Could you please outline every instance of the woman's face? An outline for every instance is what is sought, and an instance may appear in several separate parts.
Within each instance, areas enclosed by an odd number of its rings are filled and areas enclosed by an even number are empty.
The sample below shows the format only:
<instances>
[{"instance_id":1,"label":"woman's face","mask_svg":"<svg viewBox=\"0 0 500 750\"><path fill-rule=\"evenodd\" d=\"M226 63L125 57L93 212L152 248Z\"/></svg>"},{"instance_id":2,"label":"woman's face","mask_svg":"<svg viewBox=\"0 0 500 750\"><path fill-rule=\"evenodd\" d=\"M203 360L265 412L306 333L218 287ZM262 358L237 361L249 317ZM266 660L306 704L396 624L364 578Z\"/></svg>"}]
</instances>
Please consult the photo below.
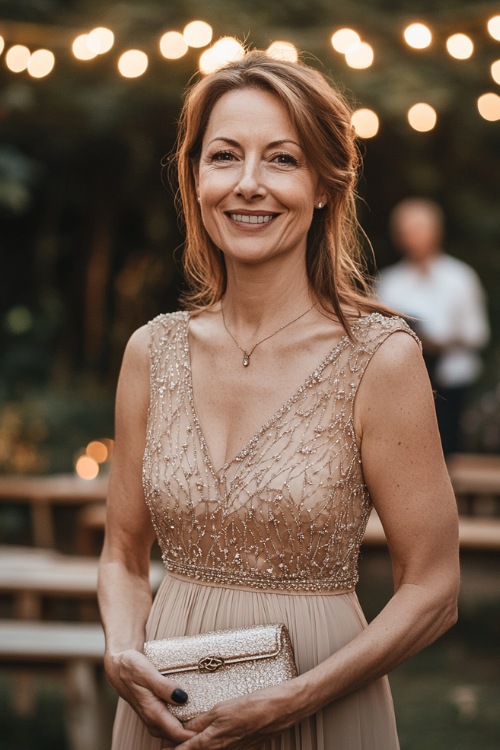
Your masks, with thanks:
<instances>
[{"instance_id":1,"label":"woman's face","mask_svg":"<svg viewBox=\"0 0 500 750\"><path fill-rule=\"evenodd\" d=\"M268 92L248 88L227 93L218 100L211 113L203 141L200 162L194 173L200 198L203 223L212 240L223 252L227 261L251 264L260 263L278 256L305 254L307 233L311 223L314 209L322 194L317 174L309 166L297 132L279 100Z\"/></svg>"}]
</instances>

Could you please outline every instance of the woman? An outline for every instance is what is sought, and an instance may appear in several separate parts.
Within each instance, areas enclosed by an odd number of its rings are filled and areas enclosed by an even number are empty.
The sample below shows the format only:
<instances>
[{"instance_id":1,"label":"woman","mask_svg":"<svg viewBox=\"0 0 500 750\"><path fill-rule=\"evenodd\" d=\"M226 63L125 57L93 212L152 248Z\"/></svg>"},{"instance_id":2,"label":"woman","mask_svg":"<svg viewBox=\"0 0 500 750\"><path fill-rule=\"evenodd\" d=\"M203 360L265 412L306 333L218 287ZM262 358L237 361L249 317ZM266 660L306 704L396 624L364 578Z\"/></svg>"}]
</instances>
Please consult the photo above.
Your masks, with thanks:
<instances>
[{"instance_id":1,"label":"woman","mask_svg":"<svg viewBox=\"0 0 500 750\"><path fill-rule=\"evenodd\" d=\"M181 198L186 224L185 268L193 287L188 311L161 316L133 335L126 349L117 395L116 445L108 501L108 521L98 591L107 640L105 663L108 676L121 697L112 747L119 750L241 748L367 750L394 750L399 745L386 673L444 633L455 621L457 589L457 523L454 499L440 448L431 391L417 340L402 320L390 316L363 291L354 230L354 191L357 157L348 107L321 75L302 64L279 62L256 50L197 83L187 97L181 121L177 161ZM299 676L284 685L225 702L182 726L166 707L187 700L181 685L160 676L142 653L143 641L268 622L285 622L292 637ZM394 573L394 595L376 619L367 626L355 594L357 556L372 504L376 507L388 538ZM150 547L156 532L168 572L151 607L148 573Z\"/></svg>"}]
</instances>

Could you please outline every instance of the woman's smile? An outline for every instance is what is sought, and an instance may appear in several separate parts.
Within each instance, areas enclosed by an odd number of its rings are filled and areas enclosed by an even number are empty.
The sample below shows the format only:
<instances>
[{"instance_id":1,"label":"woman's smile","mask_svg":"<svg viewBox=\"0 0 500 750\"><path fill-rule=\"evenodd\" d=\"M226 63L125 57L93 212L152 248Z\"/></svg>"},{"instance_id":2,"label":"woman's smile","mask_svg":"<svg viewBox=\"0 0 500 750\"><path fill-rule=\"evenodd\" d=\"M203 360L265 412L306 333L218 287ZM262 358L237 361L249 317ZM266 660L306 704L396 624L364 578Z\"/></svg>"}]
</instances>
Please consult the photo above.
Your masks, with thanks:
<instances>
[{"instance_id":1,"label":"woman's smile","mask_svg":"<svg viewBox=\"0 0 500 750\"><path fill-rule=\"evenodd\" d=\"M242 225L240 228L247 230L256 228L258 226L268 225L280 215L276 213L256 212L251 212L243 210L227 211L226 215L234 222L238 225Z\"/></svg>"}]
</instances>

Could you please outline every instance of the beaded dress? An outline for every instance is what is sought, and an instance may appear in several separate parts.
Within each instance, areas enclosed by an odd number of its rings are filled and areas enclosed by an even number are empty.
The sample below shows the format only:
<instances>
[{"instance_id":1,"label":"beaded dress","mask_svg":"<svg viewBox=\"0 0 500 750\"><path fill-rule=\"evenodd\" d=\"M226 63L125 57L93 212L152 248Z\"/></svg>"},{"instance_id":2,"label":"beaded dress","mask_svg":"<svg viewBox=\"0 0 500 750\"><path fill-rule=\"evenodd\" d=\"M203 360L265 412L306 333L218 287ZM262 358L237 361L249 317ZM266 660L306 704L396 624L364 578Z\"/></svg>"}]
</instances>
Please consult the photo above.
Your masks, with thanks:
<instances>
[{"instance_id":1,"label":"beaded dress","mask_svg":"<svg viewBox=\"0 0 500 750\"><path fill-rule=\"evenodd\" d=\"M354 341L345 335L325 359L236 456L216 472L211 461L194 405L188 335L189 313L181 312L159 316L150 323L151 393L142 481L167 573L157 593L147 625L147 640L269 622L285 622L290 632L299 674L311 669L354 638L367 625L354 590L358 579L357 558L371 508L354 431L353 409L357 388L374 352L393 331L412 333L403 320L375 313L358 319L353 326ZM386 677L333 703L264 746L266 750L395 750L399 749L391 695ZM161 750L161 740L151 737L131 708L120 698L115 725L112 750Z\"/></svg>"}]
</instances>

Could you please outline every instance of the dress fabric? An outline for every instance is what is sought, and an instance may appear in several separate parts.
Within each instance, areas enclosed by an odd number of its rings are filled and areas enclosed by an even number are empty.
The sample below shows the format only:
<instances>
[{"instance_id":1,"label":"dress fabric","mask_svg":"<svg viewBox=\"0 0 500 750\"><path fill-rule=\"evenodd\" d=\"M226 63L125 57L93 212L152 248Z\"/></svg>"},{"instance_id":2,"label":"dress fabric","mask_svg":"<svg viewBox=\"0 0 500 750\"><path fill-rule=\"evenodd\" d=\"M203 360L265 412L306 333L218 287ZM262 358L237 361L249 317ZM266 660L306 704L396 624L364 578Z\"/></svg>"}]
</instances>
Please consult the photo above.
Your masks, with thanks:
<instances>
[{"instance_id":1,"label":"dress fabric","mask_svg":"<svg viewBox=\"0 0 500 750\"><path fill-rule=\"evenodd\" d=\"M150 323L151 393L143 471L144 490L167 572L154 601L147 625L147 640L264 623L285 622L291 635L299 674L314 667L354 638L367 626L355 592L358 555L372 504L364 481L354 429L353 410L357 388L373 354L388 336L399 330L414 336L403 320L375 313L358 319L353 326L354 340L345 335L325 359L235 456L219 469L213 466L196 412L192 381L188 334L189 312L180 312L159 316ZM389 682L385 677L333 703L262 746L262 750L398 750L399 746ZM151 737L127 702L119 700L111 750L161 750L161 740Z\"/></svg>"}]
</instances>

